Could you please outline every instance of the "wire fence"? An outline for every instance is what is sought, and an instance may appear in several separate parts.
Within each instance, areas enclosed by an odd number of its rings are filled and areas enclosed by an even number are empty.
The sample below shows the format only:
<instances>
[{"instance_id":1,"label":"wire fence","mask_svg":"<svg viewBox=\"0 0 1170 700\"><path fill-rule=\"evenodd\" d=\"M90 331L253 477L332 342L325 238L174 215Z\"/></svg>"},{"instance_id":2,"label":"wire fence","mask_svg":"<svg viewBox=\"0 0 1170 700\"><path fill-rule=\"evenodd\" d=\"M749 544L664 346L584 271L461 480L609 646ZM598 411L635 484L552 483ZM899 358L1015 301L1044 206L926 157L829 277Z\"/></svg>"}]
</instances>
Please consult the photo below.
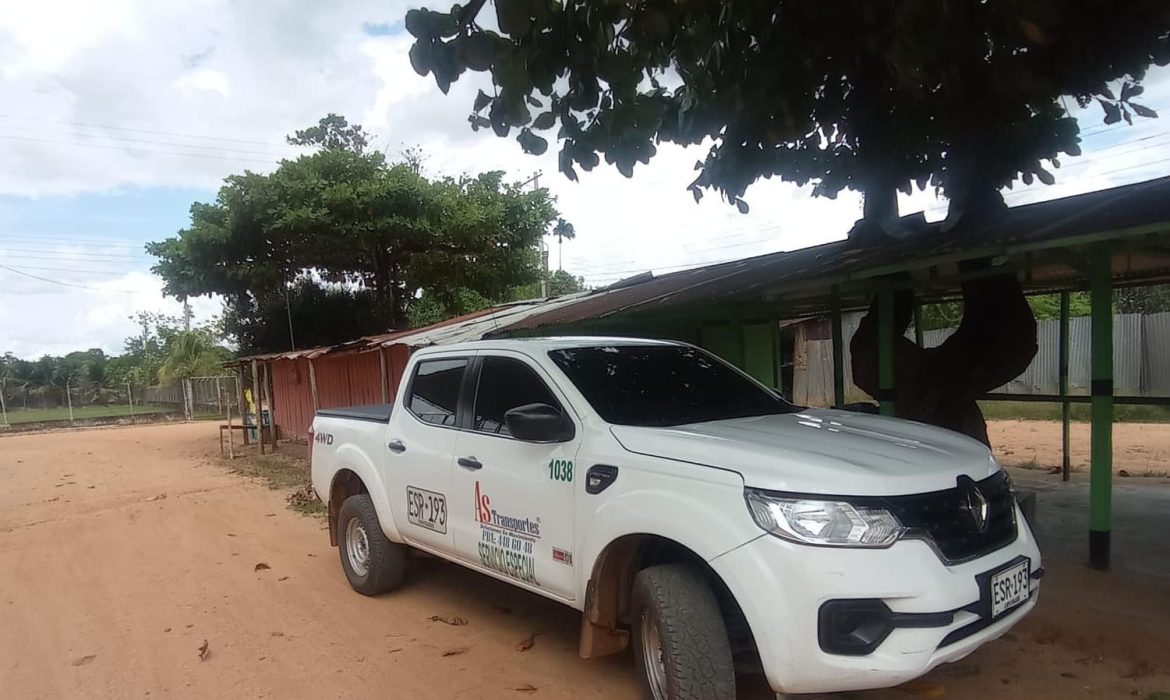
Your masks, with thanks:
<instances>
[{"instance_id":1,"label":"wire fence","mask_svg":"<svg viewBox=\"0 0 1170 700\"><path fill-rule=\"evenodd\" d=\"M9 380L0 383L0 430L32 430L65 426L85 426L218 418L227 416L229 411L238 416L239 390L237 379L233 374L213 377L199 377L181 380L169 386L150 386L132 382L116 383L91 381L83 379L68 379L48 385L32 387Z\"/></svg>"}]
</instances>

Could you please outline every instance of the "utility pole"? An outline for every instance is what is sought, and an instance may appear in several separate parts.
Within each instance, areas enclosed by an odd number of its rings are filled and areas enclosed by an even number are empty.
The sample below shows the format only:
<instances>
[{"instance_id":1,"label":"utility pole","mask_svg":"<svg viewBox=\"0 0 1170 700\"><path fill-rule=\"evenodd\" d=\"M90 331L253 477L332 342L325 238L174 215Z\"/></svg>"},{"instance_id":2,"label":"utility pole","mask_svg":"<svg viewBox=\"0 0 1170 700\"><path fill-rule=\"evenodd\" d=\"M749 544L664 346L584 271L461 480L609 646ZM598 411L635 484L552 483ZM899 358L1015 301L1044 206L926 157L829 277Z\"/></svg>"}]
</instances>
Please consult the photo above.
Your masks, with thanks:
<instances>
[{"instance_id":1,"label":"utility pole","mask_svg":"<svg viewBox=\"0 0 1170 700\"><path fill-rule=\"evenodd\" d=\"M541 274L540 293L541 297L545 298L549 295L548 280L548 261L549 253L542 233L538 246L538 250L541 260ZM539 179L542 173L538 170L533 176L519 186L523 187L528 184L532 184L534 190L539 189Z\"/></svg>"},{"instance_id":2,"label":"utility pole","mask_svg":"<svg viewBox=\"0 0 1170 700\"><path fill-rule=\"evenodd\" d=\"M183 312L185 331L190 333L191 327L192 313L190 305L187 297L184 297L182 301L183 305Z\"/></svg>"}]
</instances>

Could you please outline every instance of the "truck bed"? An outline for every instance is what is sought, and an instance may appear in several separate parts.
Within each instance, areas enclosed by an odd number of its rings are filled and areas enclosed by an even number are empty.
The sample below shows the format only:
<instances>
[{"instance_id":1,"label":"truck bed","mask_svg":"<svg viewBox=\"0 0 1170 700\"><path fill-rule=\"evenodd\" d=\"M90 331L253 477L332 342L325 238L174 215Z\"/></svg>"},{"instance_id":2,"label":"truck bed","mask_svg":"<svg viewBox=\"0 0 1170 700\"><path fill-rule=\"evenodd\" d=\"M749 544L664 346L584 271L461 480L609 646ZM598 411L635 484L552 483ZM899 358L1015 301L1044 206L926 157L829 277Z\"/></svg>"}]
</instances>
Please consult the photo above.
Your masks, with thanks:
<instances>
[{"instance_id":1,"label":"truck bed","mask_svg":"<svg viewBox=\"0 0 1170 700\"><path fill-rule=\"evenodd\" d=\"M371 422L388 423L394 404L389 402L369 405L323 409L317 411L315 415L322 416L367 421Z\"/></svg>"}]
</instances>

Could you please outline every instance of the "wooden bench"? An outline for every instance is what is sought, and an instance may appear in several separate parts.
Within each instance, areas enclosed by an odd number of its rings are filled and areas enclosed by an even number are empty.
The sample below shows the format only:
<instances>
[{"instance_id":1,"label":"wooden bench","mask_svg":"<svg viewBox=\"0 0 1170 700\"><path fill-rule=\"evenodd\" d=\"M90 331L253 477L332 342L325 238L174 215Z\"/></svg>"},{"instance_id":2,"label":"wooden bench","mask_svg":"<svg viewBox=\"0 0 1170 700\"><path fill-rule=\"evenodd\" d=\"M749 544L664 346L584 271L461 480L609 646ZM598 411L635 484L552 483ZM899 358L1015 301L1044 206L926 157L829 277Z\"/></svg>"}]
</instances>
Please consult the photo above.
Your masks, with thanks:
<instances>
[{"instance_id":1,"label":"wooden bench","mask_svg":"<svg viewBox=\"0 0 1170 700\"><path fill-rule=\"evenodd\" d=\"M250 444L250 432L257 427L253 425L243 424L220 424L219 427L221 455L225 450L224 446L225 444L224 437L225 431L234 430L242 431L243 435L243 444L246 446ZM274 442L270 426L266 426L262 428L260 436L262 442L271 446Z\"/></svg>"}]
</instances>

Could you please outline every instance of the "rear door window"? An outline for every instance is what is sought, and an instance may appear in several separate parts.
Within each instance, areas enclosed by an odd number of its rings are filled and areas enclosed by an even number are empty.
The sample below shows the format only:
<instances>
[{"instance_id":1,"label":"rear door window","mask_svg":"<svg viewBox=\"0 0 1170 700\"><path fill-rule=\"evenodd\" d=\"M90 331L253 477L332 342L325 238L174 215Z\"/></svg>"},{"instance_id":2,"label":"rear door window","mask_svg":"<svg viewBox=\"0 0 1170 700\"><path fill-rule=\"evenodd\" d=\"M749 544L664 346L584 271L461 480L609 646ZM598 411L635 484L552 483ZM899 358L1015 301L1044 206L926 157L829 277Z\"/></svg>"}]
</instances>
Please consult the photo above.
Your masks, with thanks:
<instances>
[{"instance_id":1,"label":"rear door window","mask_svg":"<svg viewBox=\"0 0 1170 700\"><path fill-rule=\"evenodd\" d=\"M560 409L559 403L543 380L526 363L512 358L488 356L484 357L479 379L475 402L473 430L500 435L510 435L504 420L505 413L514 408L530 404L541 403Z\"/></svg>"},{"instance_id":2,"label":"rear door window","mask_svg":"<svg viewBox=\"0 0 1170 700\"><path fill-rule=\"evenodd\" d=\"M407 403L408 410L422 421L436 425L456 427L456 412L460 388L468 360L464 358L447 359L424 360L419 362L411 381L410 392Z\"/></svg>"}]
</instances>

